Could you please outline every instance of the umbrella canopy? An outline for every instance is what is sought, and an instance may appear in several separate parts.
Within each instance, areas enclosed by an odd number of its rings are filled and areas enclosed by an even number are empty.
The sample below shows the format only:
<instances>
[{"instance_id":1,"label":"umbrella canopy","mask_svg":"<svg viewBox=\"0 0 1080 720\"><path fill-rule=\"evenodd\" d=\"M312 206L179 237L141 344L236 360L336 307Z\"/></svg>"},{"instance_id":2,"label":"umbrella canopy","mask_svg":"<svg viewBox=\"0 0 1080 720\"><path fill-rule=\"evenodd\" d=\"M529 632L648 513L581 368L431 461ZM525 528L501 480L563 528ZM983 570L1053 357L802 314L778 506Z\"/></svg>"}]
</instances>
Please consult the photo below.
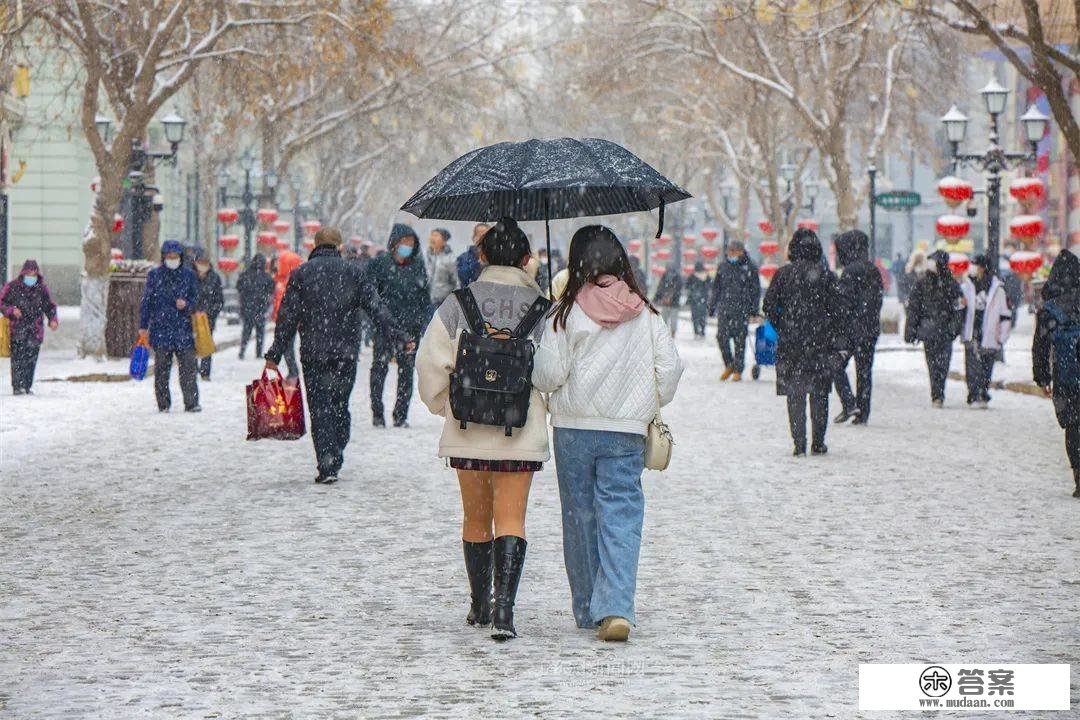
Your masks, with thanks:
<instances>
[{"instance_id":1,"label":"umbrella canopy","mask_svg":"<svg viewBox=\"0 0 1080 720\"><path fill-rule=\"evenodd\" d=\"M500 143L472 151L452 162L418 191L400 208L421 218L466 221L494 221L507 215L521 222L649 211L691 196L625 148L606 140L561 138Z\"/></svg>"}]
</instances>

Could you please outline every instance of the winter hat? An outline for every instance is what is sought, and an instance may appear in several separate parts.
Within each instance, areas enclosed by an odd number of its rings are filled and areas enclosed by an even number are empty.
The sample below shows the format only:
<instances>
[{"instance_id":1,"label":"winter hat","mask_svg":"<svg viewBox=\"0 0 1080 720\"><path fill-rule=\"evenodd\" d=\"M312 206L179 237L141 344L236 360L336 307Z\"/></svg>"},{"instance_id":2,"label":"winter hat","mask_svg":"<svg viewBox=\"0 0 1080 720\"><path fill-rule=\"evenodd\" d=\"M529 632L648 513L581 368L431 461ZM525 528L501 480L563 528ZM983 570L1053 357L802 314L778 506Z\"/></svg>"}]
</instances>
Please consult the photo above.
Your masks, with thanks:
<instances>
[{"instance_id":1,"label":"winter hat","mask_svg":"<svg viewBox=\"0 0 1080 720\"><path fill-rule=\"evenodd\" d=\"M419 239L415 231L410 225L402 223L395 223L392 227L387 245L387 249L392 250L397 243L407 237L412 237L418 243Z\"/></svg>"},{"instance_id":2,"label":"winter hat","mask_svg":"<svg viewBox=\"0 0 1080 720\"><path fill-rule=\"evenodd\" d=\"M202 260L209 261L209 257L204 249L199 247L194 250L193 256L194 262L198 262Z\"/></svg>"},{"instance_id":3,"label":"winter hat","mask_svg":"<svg viewBox=\"0 0 1080 720\"><path fill-rule=\"evenodd\" d=\"M837 251L837 261L841 267L857 261L869 259L869 237L860 230L848 230L835 237L834 244Z\"/></svg>"},{"instance_id":4,"label":"winter hat","mask_svg":"<svg viewBox=\"0 0 1080 720\"><path fill-rule=\"evenodd\" d=\"M176 240L167 240L162 245L160 251L162 257L168 254L173 253L183 256L184 252L184 248L180 242Z\"/></svg>"},{"instance_id":5,"label":"winter hat","mask_svg":"<svg viewBox=\"0 0 1080 720\"><path fill-rule=\"evenodd\" d=\"M39 266L36 260L32 259L27 259L22 266L20 273L21 276L29 273L40 274Z\"/></svg>"}]
</instances>

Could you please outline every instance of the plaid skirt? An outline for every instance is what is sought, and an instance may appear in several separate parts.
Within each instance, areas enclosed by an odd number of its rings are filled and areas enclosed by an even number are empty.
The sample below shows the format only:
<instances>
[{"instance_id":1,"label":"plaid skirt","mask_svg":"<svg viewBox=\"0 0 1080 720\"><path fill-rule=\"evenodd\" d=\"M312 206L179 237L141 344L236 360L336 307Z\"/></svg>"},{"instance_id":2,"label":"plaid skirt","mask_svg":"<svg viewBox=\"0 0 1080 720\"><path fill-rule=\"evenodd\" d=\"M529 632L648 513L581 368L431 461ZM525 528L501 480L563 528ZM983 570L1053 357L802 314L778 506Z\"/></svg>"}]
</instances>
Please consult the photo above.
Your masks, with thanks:
<instances>
[{"instance_id":1,"label":"plaid skirt","mask_svg":"<svg viewBox=\"0 0 1080 720\"><path fill-rule=\"evenodd\" d=\"M470 471L485 472L504 472L508 473L529 472L540 472L543 468L543 463L538 461L500 460L488 460L451 457L449 462L451 468Z\"/></svg>"}]
</instances>

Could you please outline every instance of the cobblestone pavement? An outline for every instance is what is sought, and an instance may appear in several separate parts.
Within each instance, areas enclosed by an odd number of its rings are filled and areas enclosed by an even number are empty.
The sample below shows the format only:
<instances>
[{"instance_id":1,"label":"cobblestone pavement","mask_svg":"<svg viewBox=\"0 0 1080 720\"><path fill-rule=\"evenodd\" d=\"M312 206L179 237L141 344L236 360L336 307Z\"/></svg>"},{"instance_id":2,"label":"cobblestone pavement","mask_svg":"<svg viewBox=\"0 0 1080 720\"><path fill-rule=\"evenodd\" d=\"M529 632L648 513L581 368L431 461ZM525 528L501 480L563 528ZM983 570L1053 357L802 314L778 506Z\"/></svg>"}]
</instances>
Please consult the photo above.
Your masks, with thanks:
<instances>
[{"instance_id":1,"label":"cobblestone pavement","mask_svg":"<svg viewBox=\"0 0 1080 720\"><path fill-rule=\"evenodd\" d=\"M831 428L827 458L791 459L784 410L767 370L761 383L719 384L715 344L680 341L689 368L669 418L679 440L671 470L645 476L648 503L638 596L638 628L625 646L604 646L573 624L562 560L557 492L551 468L536 477L530 507L528 556L518 602L519 640L500 645L463 623L468 591L458 542L459 500L453 475L434 455L438 422L416 402L410 431L374 431L368 424L365 362L354 398L354 431L341 484L314 486L310 442L244 442L242 388L259 366L221 356L213 382L202 385L204 413L158 415L149 384L42 383L33 398L12 398L4 377L0 414L0 718L157 718L578 717L777 718L856 717L859 662L1076 662L1080 654L1080 502L1071 499L1060 433L1044 400L999 392L988 412L967 411L959 383L950 383L947 409L931 410L920 356L899 352L879 355L873 425Z\"/></svg>"}]
</instances>

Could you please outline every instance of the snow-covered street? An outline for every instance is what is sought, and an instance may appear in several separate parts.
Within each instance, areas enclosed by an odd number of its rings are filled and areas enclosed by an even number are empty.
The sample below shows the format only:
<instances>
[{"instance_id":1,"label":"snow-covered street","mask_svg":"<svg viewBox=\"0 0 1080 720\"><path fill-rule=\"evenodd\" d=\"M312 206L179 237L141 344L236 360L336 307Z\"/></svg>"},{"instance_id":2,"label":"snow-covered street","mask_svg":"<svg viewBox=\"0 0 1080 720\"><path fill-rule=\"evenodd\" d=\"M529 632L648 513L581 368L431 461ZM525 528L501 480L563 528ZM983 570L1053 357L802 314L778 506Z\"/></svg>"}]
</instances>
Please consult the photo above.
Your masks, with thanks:
<instances>
[{"instance_id":1,"label":"snow-covered street","mask_svg":"<svg viewBox=\"0 0 1080 720\"><path fill-rule=\"evenodd\" d=\"M638 596L638 627L627 645L604 645L574 626L562 557L558 497L552 464L536 478L531 495L528 556L517 604L519 640L502 645L464 624L468 592L459 539L460 503L455 475L434 456L440 423L414 398L410 430L374 430L369 423L366 353L353 397L353 435L339 485L315 485L311 441L246 443L243 389L261 367L228 348L215 359L214 381L201 384L203 414L157 414L150 381L114 383L38 382L33 398L12 397L4 362L0 409L0 718L134 718L581 717L596 711L608 717L856 717L859 662L1078 662L1080 658L1080 501L1073 500L1062 436L1045 399L998 390L988 412L966 409L962 384L950 380L945 410L931 409L921 353L901 349L878 353L872 425L829 427L829 456L792 459L785 410L767 368L760 382L722 383L715 342L691 340L686 321L679 348L689 368L667 417L678 442L670 470L646 475L647 509Z\"/></svg>"}]
</instances>

